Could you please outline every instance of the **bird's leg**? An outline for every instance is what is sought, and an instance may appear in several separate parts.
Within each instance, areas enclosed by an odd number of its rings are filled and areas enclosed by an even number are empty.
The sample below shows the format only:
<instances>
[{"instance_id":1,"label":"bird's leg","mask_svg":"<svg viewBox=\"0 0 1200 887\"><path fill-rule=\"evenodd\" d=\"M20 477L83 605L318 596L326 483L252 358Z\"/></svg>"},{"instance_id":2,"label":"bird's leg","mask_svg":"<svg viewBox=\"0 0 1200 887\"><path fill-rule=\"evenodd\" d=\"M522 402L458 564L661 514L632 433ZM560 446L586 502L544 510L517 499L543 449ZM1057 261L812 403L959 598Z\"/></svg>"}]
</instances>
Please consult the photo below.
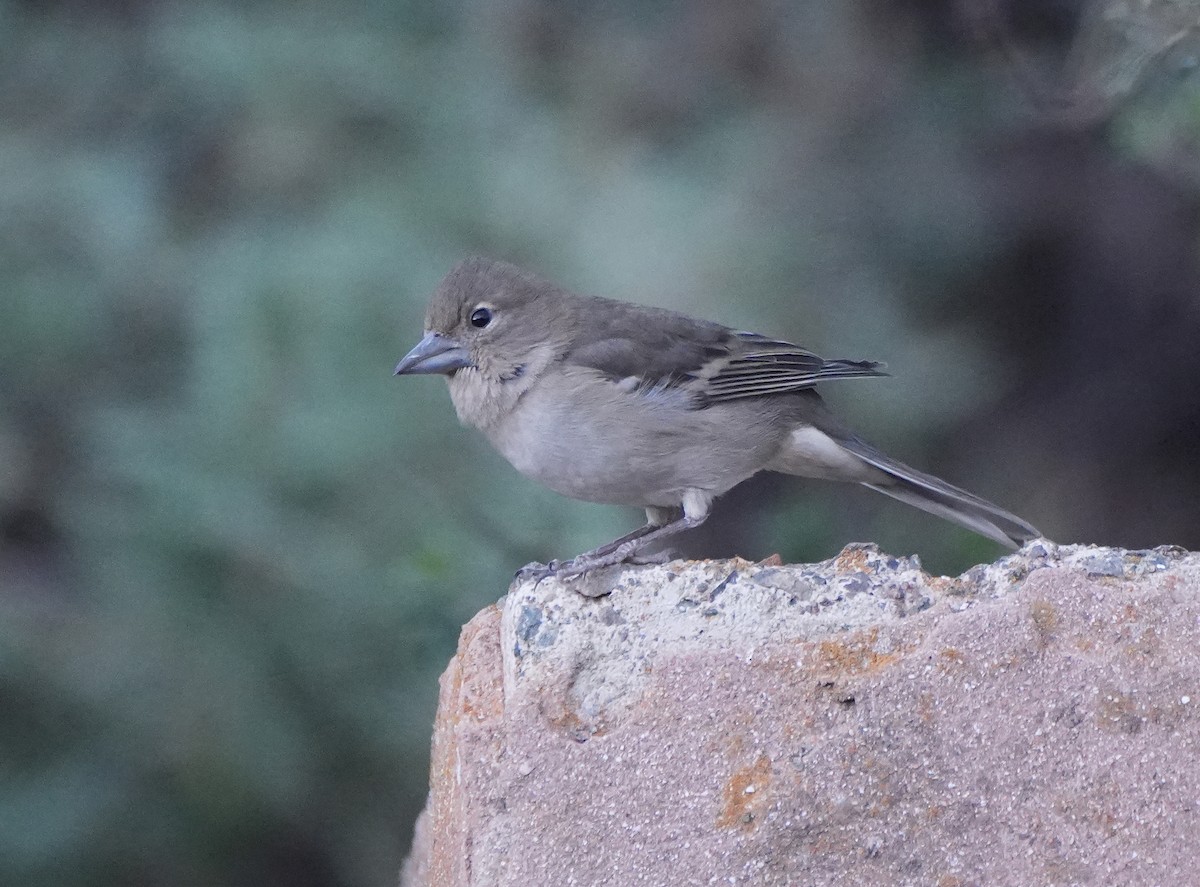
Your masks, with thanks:
<instances>
[{"instance_id":1,"label":"bird's leg","mask_svg":"<svg viewBox=\"0 0 1200 887\"><path fill-rule=\"evenodd\" d=\"M564 578L580 575L589 571L626 562L632 558L645 547L684 530L690 529L702 524L707 515L691 516L685 514L676 520L663 526L643 528L649 531L629 539L619 540L594 551L582 554L560 566L554 574Z\"/></svg>"},{"instance_id":2,"label":"bird's leg","mask_svg":"<svg viewBox=\"0 0 1200 887\"><path fill-rule=\"evenodd\" d=\"M684 495L682 509L647 508L648 526L637 532L593 551L582 554L559 567L556 574L565 578L580 575L589 571L629 561L647 547L679 532L699 526L707 518L711 497L699 491L690 490Z\"/></svg>"},{"instance_id":3,"label":"bird's leg","mask_svg":"<svg viewBox=\"0 0 1200 887\"><path fill-rule=\"evenodd\" d=\"M668 508L648 507L646 510L647 524L621 537L583 554L575 558L595 558L605 556L623 545L641 539L648 534L678 519L684 513L678 508Z\"/></svg>"},{"instance_id":4,"label":"bird's leg","mask_svg":"<svg viewBox=\"0 0 1200 887\"><path fill-rule=\"evenodd\" d=\"M534 579L539 581L552 575L568 578L581 575L589 571L630 561L648 546L683 531L701 525L707 517L712 498L710 494L695 489L684 492L682 507L671 508L651 506L646 508L647 525L598 548L580 555L564 563L553 561L548 565L530 564L518 571L517 578L521 580Z\"/></svg>"},{"instance_id":5,"label":"bird's leg","mask_svg":"<svg viewBox=\"0 0 1200 887\"><path fill-rule=\"evenodd\" d=\"M604 558L624 545L636 542L679 516L683 513L678 509L647 508L647 524L633 531L583 554L569 561L564 562L553 560L547 564L531 563L520 569L515 577L522 580L531 579L541 579L557 574L561 570L583 559L593 559Z\"/></svg>"},{"instance_id":6,"label":"bird's leg","mask_svg":"<svg viewBox=\"0 0 1200 887\"><path fill-rule=\"evenodd\" d=\"M653 531L659 528L659 524L649 523L629 533L584 554L578 557L602 557L615 550L625 544L637 541Z\"/></svg>"}]
</instances>

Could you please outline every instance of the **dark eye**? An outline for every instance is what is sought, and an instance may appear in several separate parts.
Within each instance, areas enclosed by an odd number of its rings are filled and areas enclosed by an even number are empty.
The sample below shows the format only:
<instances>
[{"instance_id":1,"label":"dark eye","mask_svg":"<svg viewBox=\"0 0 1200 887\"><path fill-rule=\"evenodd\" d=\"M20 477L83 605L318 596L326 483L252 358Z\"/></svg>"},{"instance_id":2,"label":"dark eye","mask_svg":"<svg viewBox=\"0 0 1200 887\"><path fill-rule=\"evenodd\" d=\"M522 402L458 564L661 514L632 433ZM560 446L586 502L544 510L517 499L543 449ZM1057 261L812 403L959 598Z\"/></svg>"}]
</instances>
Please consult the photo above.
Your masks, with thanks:
<instances>
[{"instance_id":1,"label":"dark eye","mask_svg":"<svg viewBox=\"0 0 1200 887\"><path fill-rule=\"evenodd\" d=\"M487 327L491 321L493 316L492 311L485 307L478 307L470 314L470 321L473 326L481 329Z\"/></svg>"}]
</instances>

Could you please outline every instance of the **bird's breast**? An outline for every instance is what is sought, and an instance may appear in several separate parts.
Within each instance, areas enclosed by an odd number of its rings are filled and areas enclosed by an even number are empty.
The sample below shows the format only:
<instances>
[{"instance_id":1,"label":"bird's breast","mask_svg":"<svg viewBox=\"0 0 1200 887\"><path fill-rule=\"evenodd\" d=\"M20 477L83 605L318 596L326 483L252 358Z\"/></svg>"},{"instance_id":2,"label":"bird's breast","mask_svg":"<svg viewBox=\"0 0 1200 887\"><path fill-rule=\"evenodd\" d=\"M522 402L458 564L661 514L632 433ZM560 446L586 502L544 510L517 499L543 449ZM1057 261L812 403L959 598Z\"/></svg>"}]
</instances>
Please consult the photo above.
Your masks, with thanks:
<instances>
[{"instance_id":1,"label":"bird's breast","mask_svg":"<svg viewBox=\"0 0 1200 887\"><path fill-rule=\"evenodd\" d=\"M758 471L771 459L780 444L772 422L755 423L743 404L729 403L702 410L694 409L681 392L654 390L641 392L583 369L562 372L531 386L501 420L484 430L498 450L518 471L563 495L589 501L645 507L679 505L686 490L697 489L716 496Z\"/></svg>"}]
</instances>

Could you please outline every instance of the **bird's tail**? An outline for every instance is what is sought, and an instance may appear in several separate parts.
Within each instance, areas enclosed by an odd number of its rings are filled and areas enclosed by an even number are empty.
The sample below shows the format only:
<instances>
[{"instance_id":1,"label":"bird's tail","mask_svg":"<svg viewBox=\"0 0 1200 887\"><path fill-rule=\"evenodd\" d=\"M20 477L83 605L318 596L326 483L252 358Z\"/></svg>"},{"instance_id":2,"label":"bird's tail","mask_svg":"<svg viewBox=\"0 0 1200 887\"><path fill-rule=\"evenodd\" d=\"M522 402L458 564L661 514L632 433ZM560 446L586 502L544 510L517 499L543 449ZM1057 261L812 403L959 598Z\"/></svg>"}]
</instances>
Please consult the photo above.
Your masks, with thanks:
<instances>
[{"instance_id":1,"label":"bird's tail","mask_svg":"<svg viewBox=\"0 0 1200 887\"><path fill-rule=\"evenodd\" d=\"M981 498L937 478L892 459L860 439L853 437L837 441L841 446L888 476L887 480L879 482L864 482L865 486L948 520L1014 549L1031 540L1043 536L1038 530L1022 519Z\"/></svg>"}]
</instances>

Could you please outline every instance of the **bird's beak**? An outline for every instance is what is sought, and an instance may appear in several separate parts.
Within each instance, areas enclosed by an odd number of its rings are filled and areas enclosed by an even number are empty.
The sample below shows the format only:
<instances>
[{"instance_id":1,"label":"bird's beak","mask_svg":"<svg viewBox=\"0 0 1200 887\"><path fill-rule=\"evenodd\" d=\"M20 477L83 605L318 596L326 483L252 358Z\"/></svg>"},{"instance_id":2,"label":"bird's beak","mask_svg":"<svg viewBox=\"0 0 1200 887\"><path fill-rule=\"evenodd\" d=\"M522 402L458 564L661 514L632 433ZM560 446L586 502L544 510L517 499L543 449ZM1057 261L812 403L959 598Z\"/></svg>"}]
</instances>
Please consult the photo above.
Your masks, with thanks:
<instances>
[{"instance_id":1,"label":"bird's beak","mask_svg":"<svg viewBox=\"0 0 1200 887\"><path fill-rule=\"evenodd\" d=\"M435 332L427 332L420 342L399 362L395 369L395 375L410 374L451 374L459 369L475 366L465 348L455 340Z\"/></svg>"}]
</instances>

